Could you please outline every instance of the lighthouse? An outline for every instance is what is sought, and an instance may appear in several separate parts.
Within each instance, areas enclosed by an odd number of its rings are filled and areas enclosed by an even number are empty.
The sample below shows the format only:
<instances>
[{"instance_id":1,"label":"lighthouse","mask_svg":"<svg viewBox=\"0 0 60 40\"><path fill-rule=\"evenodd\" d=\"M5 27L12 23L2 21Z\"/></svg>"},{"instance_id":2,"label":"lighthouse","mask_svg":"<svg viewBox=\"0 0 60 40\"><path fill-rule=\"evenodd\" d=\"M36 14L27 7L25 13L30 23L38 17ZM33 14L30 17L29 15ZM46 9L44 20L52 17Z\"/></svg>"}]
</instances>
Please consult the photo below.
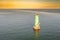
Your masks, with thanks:
<instances>
[{"instance_id":1,"label":"lighthouse","mask_svg":"<svg viewBox=\"0 0 60 40\"><path fill-rule=\"evenodd\" d=\"M35 17L34 21L35 20L33 28L35 31L39 31L40 29L40 25L39 18L39 14L37 13L35 13L34 17Z\"/></svg>"}]
</instances>

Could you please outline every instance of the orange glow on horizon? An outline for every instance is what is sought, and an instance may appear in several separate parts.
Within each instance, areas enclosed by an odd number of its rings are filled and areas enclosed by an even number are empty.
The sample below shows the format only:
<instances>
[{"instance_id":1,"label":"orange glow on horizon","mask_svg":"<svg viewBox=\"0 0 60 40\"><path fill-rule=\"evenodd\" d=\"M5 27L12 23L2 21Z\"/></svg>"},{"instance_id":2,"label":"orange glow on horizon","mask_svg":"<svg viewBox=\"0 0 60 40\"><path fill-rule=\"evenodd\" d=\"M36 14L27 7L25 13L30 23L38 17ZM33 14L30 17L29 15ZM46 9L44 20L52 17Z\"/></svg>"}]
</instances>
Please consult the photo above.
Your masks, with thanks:
<instances>
[{"instance_id":1,"label":"orange glow on horizon","mask_svg":"<svg viewBox=\"0 0 60 40\"><path fill-rule=\"evenodd\" d=\"M0 1L0 9L60 9L60 3L58 2L59 3L53 2L33 2L21 1L12 1L6 2L8 1L4 2L6 1L2 2L4 1Z\"/></svg>"}]
</instances>

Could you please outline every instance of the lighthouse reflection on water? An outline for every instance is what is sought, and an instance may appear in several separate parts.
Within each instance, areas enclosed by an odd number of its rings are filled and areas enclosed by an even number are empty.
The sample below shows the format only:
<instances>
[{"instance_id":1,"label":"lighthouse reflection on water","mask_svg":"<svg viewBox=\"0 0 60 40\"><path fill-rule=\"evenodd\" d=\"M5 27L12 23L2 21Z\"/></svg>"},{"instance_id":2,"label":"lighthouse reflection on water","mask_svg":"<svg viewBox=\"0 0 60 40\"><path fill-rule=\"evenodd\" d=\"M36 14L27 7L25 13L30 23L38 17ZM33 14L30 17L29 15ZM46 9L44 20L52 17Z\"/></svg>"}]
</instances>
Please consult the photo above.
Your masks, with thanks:
<instances>
[{"instance_id":1,"label":"lighthouse reflection on water","mask_svg":"<svg viewBox=\"0 0 60 40\"><path fill-rule=\"evenodd\" d=\"M38 34L40 34L39 31L34 31L34 40L39 40L40 35Z\"/></svg>"},{"instance_id":2,"label":"lighthouse reflection on water","mask_svg":"<svg viewBox=\"0 0 60 40\"><path fill-rule=\"evenodd\" d=\"M37 14L36 12L34 18L35 16L35 23L33 27L34 32L34 36L35 40L39 40L40 28L39 16L38 12Z\"/></svg>"}]
</instances>

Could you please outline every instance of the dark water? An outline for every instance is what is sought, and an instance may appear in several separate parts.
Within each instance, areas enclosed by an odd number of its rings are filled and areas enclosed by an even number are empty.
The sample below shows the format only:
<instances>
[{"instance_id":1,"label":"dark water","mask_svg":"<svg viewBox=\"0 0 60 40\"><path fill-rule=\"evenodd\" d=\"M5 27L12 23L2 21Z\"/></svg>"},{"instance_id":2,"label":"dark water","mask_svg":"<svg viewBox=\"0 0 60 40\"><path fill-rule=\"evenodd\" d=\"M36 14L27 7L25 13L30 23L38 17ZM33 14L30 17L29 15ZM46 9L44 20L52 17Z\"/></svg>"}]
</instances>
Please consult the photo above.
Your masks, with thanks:
<instances>
[{"instance_id":1,"label":"dark water","mask_svg":"<svg viewBox=\"0 0 60 40\"><path fill-rule=\"evenodd\" d=\"M60 40L60 15L57 11L57 13L42 13L44 12L39 13L40 17L40 22L41 24L40 23L41 29L39 32L34 32L32 28L34 24L34 14L33 13L35 12L28 12L18 11L4 10L0 10L0 40Z\"/></svg>"}]
</instances>

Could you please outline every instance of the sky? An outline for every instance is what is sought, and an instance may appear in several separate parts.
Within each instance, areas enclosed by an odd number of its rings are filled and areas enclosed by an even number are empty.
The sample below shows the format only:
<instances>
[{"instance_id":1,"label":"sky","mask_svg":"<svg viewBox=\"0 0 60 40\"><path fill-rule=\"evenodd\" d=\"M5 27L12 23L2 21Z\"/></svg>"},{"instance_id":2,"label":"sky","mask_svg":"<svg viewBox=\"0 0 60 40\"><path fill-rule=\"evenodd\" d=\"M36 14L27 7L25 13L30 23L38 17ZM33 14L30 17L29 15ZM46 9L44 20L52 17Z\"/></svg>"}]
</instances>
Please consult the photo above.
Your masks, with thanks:
<instances>
[{"instance_id":1,"label":"sky","mask_svg":"<svg viewBox=\"0 0 60 40\"><path fill-rule=\"evenodd\" d=\"M60 0L0 0L1 1L60 1Z\"/></svg>"},{"instance_id":2,"label":"sky","mask_svg":"<svg viewBox=\"0 0 60 40\"><path fill-rule=\"evenodd\" d=\"M60 0L0 0L0 9L60 9Z\"/></svg>"}]
</instances>

